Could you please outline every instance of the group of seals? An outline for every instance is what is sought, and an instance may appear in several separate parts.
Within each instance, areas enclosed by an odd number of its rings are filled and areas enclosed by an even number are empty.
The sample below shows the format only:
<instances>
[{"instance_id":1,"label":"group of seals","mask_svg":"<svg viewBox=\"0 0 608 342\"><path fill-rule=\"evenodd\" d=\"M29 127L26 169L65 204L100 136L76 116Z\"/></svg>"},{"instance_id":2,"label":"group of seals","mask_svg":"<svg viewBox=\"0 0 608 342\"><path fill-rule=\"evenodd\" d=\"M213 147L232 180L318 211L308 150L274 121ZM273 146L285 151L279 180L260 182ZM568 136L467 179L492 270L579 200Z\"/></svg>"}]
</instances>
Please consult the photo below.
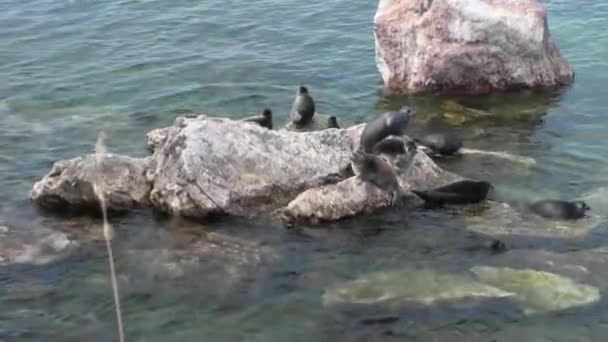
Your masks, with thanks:
<instances>
[{"instance_id":1,"label":"group of seals","mask_svg":"<svg viewBox=\"0 0 608 342\"><path fill-rule=\"evenodd\" d=\"M303 127L311 123L316 112L316 106L313 98L309 93L307 86L299 86L289 114L290 119L296 127ZM273 126L272 111L267 107L260 115L252 116L240 120L255 123L265 128L272 130ZM327 123L327 128L335 128L339 129L340 127L336 116L329 116Z\"/></svg>"}]
</instances>

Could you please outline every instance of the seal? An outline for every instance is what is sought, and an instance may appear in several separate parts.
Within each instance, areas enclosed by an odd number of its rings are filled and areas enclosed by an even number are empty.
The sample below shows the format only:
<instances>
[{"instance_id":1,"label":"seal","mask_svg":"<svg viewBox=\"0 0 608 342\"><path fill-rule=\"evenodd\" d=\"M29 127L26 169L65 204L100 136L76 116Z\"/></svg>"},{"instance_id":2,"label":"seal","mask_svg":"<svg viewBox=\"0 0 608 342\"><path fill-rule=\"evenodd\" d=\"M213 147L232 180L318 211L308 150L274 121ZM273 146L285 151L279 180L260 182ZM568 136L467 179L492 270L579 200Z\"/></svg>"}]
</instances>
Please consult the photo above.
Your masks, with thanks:
<instances>
[{"instance_id":1,"label":"seal","mask_svg":"<svg viewBox=\"0 0 608 342\"><path fill-rule=\"evenodd\" d=\"M292 120L295 124L300 126L305 125L311 121L315 113L315 103L313 99L309 94L307 87L303 86L300 86L297 93L296 97L292 105L290 116Z\"/></svg>"},{"instance_id":2,"label":"seal","mask_svg":"<svg viewBox=\"0 0 608 342\"><path fill-rule=\"evenodd\" d=\"M272 130L273 128L272 112L269 108L265 108L267 109L264 109L261 115L255 116L250 117L242 119L242 121L250 122L259 124L262 127Z\"/></svg>"},{"instance_id":3,"label":"seal","mask_svg":"<svg viewBox=\"0 0 608 342\"><path fill-rule=\"evenodd\" d=\"M592 209L583 201L575 201L553 200L543 200L535 202L529 206L531 211L538 215L548 219L556 219L573 220L583 218L588 210Z\"/></svg>"},{"instance_id":4,"label":"seal","mask_svg":"<svg viewBox=\"0 0 608 342\"><path fill-rule=\"evenodd\" d=\"M461 180L432 190L421 191L419 190L412 190L412 192L429 204L441 205L446 204L469 204L478 203L486 200L489 192L493 187L488 181Z\"/></svg>"},{"instance_id":5,"label":"seal","mask_svg":"<svg viewBox=\"0 0 608 342\"><path fill-rule=\"evenodd\" d=\"M395 202L400 192L400 186L395 171L388 163L378 156L361 151L357 151L353 154L352 159L353 169L358 177L364 182L368 182L392 194L391 204Z\"/></svg>"},{"instance_id":6,"label":"seal","mask_svg":"<svg viewBox=\"0 0 608 342\"><path fill-rule=\"evenodd\" d=\"M403 135L408 125L410 117L414 115L414 111L408 107L402 107L398 112L386 112L370 122L367 123L361 134L360 141L360 149L368 153L372 152L374 146L388 136L393 135L399 136Z\"/></svg>"},{"instance_id":7,"label":"seal","mask_svg":"<svg viewBox=\"0 0 608 342\"><path fill-rule=\"evenodd\" d=\"M428 154L443 155L452 155L459 151L463 146L463 141L461 136L455 133L436 133L426 135L420 138L414 139L419 145L423 146Z\"/></svg>"},{"instance_id":8,"label":"seal","mask_svg":"<svg viewBox=\"0 0 608 342\"><path fill-rule=\"evenodd\" d=\"M340 127L335 116L330 116L328 119L328 128L335 128L340 129Z\"/></svg>"},{"instance_id":9,"label":"seal","mask_svg":"<svg viewBox=\"0 0 608 342\"><path fill-rule=\"evenodd\" d=\"M404 142L398 138L387 138L374 145L372 149L372 153L377 154L390 154L388 155L404 154L406 151Z\"/></svg>"}]
</instances>

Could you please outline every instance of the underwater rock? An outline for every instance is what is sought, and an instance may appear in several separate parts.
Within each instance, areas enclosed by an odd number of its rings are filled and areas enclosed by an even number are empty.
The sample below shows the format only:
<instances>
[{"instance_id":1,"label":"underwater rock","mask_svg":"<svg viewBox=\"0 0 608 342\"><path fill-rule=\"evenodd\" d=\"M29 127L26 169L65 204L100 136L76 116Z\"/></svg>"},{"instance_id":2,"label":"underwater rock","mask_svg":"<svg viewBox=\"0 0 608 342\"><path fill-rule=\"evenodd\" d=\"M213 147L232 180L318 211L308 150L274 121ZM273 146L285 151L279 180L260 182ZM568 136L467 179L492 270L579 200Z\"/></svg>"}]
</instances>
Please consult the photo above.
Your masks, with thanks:
<instances>
[{"instance_id":1,"label":"underwater rock","mask_svg":"<svg viewBox=\"0 0 608 342\"><path fill-rule=\"evenodd\" d=\"M400 271L383 271L362 276L354 280L337 285L326 290L323 295L323 303L327 306L341 304L372 304L388 302L392 304L400 302L414 302L426 305L430 305L436 302L469 298L492 298L508 297L513 294L493 286L487 285L461 275L443 274L428 270L402 270Z\"/></svg>"},{"instance_id":2,"label":"underwater rock","mask_svg":"<svg viewBox=\"0 0 608 342\"><path fill-rule=\"evenodd\" d=\"M44 265L59 259L64 256L69 254L73 249L77 248L79 244L64 233L39 227L32 231L27 231L11 229L6 226L0 226L0 266L15 264L23 264Z\"/></svg>"},{"instance_id":3,"label":"underwater rock","mask_svg":"<svg viewBox=\"0 0 608 342\"><path fill-rule=\"evenodd\" d=\"M150 185L146 179L145 174L149 160L106 153L102 154L93 154L68 160L64 160L54 163L52 170L41 180L34 185L29 195L33 201L43 207L55 209L98 210L100 206L97 196L94 191L94 184L99 184L104 192L109 210L121 211L148 204Z\"/></svg>"},{"instance_id":4,"label":"underwater rock","mask_svg":"<svg viewBox=\"0 0 608 342\"><path fill-rule=\"evenodd\" d=\"M471 269L479 281L514 294L514 299L523 309L526 315L562 310L572 307L590 304L600 299L600 291L595 287L575 282L570 278L552 273L530 269L499 268L486 266L478 266Z\"/></svg>"},{"instance_id":5,"label":"underwater rock","mask_svg":"<svg viewBox=\"0 0 608 342\"><path fill-rule=\"evenodd\" d=\"M561 55L552 37L548 27L546 11L538 0L518 0L505 2L490 0L380 0L374 20L374 29L377 66L388 90L411 93L430 92L444 92L483 93L526 88L551 87L572 84L575 74L568 63Z\"/></svg>"}]
</instances>

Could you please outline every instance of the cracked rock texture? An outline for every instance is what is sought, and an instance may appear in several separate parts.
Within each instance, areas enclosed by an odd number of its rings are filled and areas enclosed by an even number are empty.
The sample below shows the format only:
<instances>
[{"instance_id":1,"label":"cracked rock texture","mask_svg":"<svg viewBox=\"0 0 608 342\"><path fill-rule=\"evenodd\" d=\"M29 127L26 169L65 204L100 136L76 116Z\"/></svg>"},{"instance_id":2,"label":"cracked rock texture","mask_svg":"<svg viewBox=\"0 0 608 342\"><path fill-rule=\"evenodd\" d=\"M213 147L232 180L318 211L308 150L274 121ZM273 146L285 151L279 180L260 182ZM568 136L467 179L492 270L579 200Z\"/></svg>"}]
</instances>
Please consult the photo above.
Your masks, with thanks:
<instances>
[{"instance_id":1,"label":"cracked rock texture","mask_svg":"<svg viewBox=\"0 0 608 342\"><path fill-rule=\"evenodd\" d=\"M574 81L574 72L560 53L548 28L546 11L539 0L380 0L374 20L374 29L377 66L388 90L398 92L412 93L435 92L482 93L526 88L549 87L568 85Z\"/></svg>"}]
</instances>

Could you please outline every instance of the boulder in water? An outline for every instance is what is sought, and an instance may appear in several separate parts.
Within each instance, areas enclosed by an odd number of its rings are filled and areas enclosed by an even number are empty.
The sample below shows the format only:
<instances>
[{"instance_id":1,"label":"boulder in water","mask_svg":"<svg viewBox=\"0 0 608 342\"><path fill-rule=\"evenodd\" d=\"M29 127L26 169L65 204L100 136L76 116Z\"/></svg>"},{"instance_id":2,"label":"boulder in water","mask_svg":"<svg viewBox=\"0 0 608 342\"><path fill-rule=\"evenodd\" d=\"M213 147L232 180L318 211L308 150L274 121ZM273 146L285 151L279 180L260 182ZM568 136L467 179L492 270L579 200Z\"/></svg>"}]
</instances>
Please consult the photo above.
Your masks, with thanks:
<instances>
[{"instance_id":1,"label":"boulder in water","mask_svg":"<svg viewBox=\"0 0 608 342\"><path fill-rule=\"evenodd\" d=\"M99 200L94 190L94 184L99 184L105 195L108 209L115 211L122 211L147 204L150 187L145 175L149 160L104 153L89 155L68 160L62 160L55 163L51 171L38 182L34 184L30 194L32 200L43 207L54 209L96 210L100 208Z\"/></svg>"},{"instance_id":2,"label":"boulder in water","mask_svg":"<svg viewBox=\"0 0 608 342\"><path fill-rule=\"evenodd\" d=\"M309 188L341 180L350 167L350 159L359 128L326 130L314 132L300 133L283 130L274 131L235 120L201 115L195 118L178 118L173 126L148 136L155 149L148 175L152 185L150 196L153 206L165 212L196 218L203 218L211 214L222 214L247 215L266 207L275 208L286 203L297 194Z\"/></svg>"},{"instance_id":3,"label":"boulder in water","mask_svg":"<svg viewBox=\"0 0 608 342\"><path fill-rule=\"evenodd\" d=\"M538 0L519 0L505 1L483 0L380 0L374 22L377 66L388 90L408 93L439 92L486 93L492 91L501 91L525 88L550 87L568 85L574 81L574 72L560 53L549 31L545 9Z\"/></svg>"}]
</instances>

